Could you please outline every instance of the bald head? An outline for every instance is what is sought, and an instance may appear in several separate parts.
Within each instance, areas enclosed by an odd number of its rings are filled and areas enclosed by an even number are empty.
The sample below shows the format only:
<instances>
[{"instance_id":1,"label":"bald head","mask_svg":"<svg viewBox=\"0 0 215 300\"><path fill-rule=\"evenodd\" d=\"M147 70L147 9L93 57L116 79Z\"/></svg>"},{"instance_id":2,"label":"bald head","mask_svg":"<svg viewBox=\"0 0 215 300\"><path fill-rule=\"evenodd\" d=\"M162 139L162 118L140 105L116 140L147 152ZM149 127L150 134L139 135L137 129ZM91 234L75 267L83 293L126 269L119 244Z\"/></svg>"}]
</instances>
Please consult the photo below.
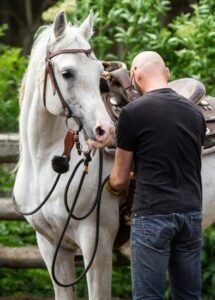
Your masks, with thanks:
<instances>
[{"instance_id":1,"label":"bald head","mask_svg":"<svg viewBox=\"0 0 215 300\"><path fill-rule=\"evenodd\" d=\"M153 89L157 89L159 88L166 87L170 75L168 67L167 69L162 58L158 53L151 51L145 51L140 53L134 58L134 59L132 63L131 70L131 78L133 79L133 83L136 85L137 89L143 93Z\"/></svg>"},{"instance_id":2,"label":"bald head","mask_svg":"<svg viewBox=\"0 0 215 300\"><path fill-rule=\"evenodd\" d=\"M146 51L140 53L134 58L131 69L132 71L137 69L142 71L144 73L146 72L150 74L159 71L159 72L163 72L165 69L165 64L162 58L158 53L151 51Z\"/></svg>"}]
</instances>

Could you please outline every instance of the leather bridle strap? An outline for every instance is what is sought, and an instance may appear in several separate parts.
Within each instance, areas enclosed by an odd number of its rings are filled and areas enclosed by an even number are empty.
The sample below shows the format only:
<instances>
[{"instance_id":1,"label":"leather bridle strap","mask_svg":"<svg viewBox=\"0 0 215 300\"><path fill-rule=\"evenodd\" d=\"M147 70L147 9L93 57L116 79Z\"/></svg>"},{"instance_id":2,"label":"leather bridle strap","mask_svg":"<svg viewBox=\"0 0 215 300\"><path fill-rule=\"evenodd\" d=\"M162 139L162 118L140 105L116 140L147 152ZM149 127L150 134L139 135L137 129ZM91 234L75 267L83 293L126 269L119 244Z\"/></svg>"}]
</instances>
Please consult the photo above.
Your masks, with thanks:
<instances>
[{"instance_id":1,"label":"leather bridle strap","mask_svg":"<svg viewBox=\"0 0 215 300\"><path fill-rule=\"evenodd\" d=\"M48 49L47 47L45 62L46 60L45 73L44 79L43 94L43 102L46 109L46 93L48 74L50 77L53 89L53 94L57 93L60 99L62 106L63 107L65 116L68 118L72 117L73 115L71 108L65 100L62 94L56 79L54 72L53 65L51 61L52 58L58 55L63 54L73 54L82 53L89 57L92 51L92 49L66 49L54 52L55 53L50 53Z\"/></svg>"},{"instance_id":2,"label":"leather bridle strap","mask_svg":"<svg viewBox=\"0 0 215 300\"><path fill-rule=\"evenodd\" d=\"M66 49L58 51L57 51L51 54L52 53L46 53L49 54L45 57L48 59L50 59L60 54L73 54L82 53L86 55L86 56L90 56L90 55L92 51L92 49Z\"/></svg>"}]
</instances>

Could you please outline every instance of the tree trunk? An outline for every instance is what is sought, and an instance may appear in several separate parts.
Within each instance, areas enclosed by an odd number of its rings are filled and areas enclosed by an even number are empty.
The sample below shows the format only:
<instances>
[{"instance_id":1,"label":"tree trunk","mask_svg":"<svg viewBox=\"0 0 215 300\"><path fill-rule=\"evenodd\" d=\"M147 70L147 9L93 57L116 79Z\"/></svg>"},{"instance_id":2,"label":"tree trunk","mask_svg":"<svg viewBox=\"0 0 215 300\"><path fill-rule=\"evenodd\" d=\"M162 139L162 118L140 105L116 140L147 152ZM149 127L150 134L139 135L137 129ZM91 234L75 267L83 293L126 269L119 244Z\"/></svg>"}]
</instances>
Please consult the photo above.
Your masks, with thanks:
<instances>
[{"instance_id":1,"label":"tree trunk","mask_svg":"<svg viewBox=\"0 0 215 300\"><path fill-rule=\"evenodd\" d=\"M196 3L196 0L171 0L171 8L168 12L167 15L161 18L161 21L163 25L166 25L171 22L174 18L182 13L187 13L192 12L191 4Z\"/></svg>"},{"instance_id":2,"label":"tree trunk","mask_svg":"<svg viewBox=\"0 0 215 300\"><path fill-rule=\"evenodd\" d=\"M41 18L42 12L57 2L54 0L39 0L35 1L29 0L20 1L14 0L0 0L0 25L4 24L4 23L8 24L8 29L5 36L1 37L0 40L1 42L9 45L23 48L23 52L26 54L29 54L33 40L33 36L36 31L38 27L42 25L42 20Z\"/></svg>"}]
</instances>

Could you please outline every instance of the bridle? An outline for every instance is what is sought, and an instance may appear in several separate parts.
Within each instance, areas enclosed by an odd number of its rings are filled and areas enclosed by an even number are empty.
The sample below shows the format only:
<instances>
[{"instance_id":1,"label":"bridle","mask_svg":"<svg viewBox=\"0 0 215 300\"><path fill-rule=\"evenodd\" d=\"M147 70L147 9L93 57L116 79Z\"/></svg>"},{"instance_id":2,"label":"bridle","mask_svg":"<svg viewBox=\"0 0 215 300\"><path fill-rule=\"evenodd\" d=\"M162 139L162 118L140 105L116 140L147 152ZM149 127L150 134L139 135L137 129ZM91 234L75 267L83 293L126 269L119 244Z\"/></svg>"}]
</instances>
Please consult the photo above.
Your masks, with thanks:
<instances>
[{"instance_id":1,"label":"bridle","mask_svg":"<svg viewBox=\"0 0 215 300\"><path fill-rule=\"evenodd\" d=\"M45 68L45 72L43 90L43 102L46 109L46 96L47 80L49 75L51 80L53 91L53 96L57 92L63 108L65 117L68 118L74 116L73 112L71 108L64 98L57 82L54 71L53 64L51 60L54 57L61 54L76 54L81 53L85 54L88 58L91 58L90 54L92 53L92 49L66 49L54 52L55 53L50 53L49 49L47 47L46 52L45 62L46 62Z\"/></svg>"},{"instance_id":2,"label":"bridle","mask_svg":"<svg viewBox=\"0 0 215 300\"><path fill-rule=\"evenodd\" d=\"M53 92L53 96L57 92L59 98L61 102L66 119L73 117L76 117L71 107L64 98L56 78L53 66L52 58L61 54L81 54L79 53L85 54L88 58L93 60L97 60L96 58L91 56L92 50L91 48L87 49L65 49L61 50L51 53L47 46L46 50L45 65L45 72L43 90L43 102L46 109L46 93L48 76L49 76L52 84ZM110 102L109 96L107 91L103 94L102 99L104 104L107 112L114 123L118 120L118 116L114 113L113 106ZM137 97L137 94L135 95L132 89L130 82L125 81L123 87L126 94L129 99L132 100ZM114 72L103 71L101 78L105 81L109 90L109 86L107 82L111 81L112 74L114 74ZM134 77L134 73L132 77L132 81ZM115 71L115 73L117 72L119 71ZM126 87L125 85L126 82ZM79 121L80 124L80 120Z\"/></svg>"}]
</instances>

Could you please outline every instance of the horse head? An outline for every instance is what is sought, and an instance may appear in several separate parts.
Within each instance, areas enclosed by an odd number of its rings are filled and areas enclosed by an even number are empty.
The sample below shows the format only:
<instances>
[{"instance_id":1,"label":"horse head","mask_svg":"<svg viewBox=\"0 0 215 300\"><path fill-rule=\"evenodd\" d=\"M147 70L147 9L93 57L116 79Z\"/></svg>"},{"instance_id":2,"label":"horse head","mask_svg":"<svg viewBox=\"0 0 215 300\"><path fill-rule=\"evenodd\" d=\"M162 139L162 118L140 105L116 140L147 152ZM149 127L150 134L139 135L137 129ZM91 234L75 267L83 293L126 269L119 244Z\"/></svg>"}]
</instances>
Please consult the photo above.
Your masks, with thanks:
<instances>
[{"instance_id":1,"label":"horse head","mask_svg":"<svg viewBox=\"0 0 215 300\"><path fill-rule=\"evenodd\" d=\"M46 108L51 114L71 116L79 126L81 124L88 139L88 144L91 148L96 147L103 147L112 143L115 130L114 126L106 110L100 94L99 84L101 75L103 71L103 66L101 62L97 60L93 52L90 47L89 40L92 35L93 29L93 17L91 12L80 27L75 27L68 24L64 12L59 12L55 18L52 28L51 34L48 40L46 52L46 74L43 91L44 103Z\"/></svg>"}]
</instances>

